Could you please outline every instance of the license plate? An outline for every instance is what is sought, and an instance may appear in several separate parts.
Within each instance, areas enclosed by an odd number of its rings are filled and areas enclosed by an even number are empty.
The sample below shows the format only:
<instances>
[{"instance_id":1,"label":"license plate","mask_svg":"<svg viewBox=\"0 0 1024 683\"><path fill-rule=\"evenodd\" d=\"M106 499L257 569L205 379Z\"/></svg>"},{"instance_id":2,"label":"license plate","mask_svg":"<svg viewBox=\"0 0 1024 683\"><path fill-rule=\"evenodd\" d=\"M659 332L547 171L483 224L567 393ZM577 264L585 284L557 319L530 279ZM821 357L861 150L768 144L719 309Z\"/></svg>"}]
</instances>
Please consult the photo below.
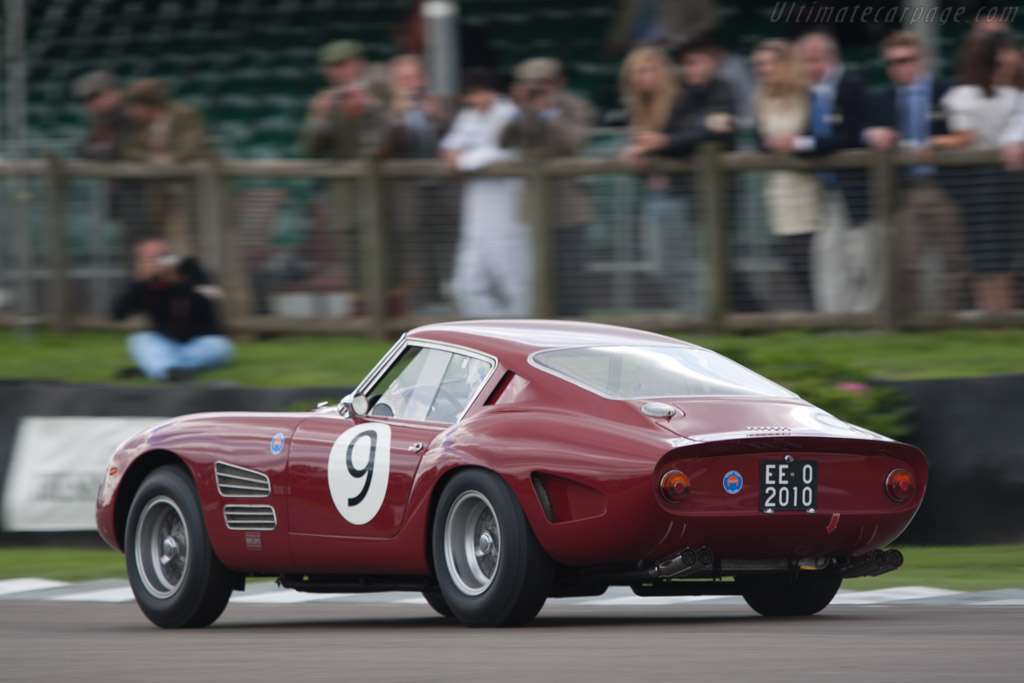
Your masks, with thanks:
<instances>
[{"instance_id":1,"label":"license plate","mask_svg":"<svg viewBox=\"0 0 1024 683\"><path fill-rule=\"evenodd\" d=\"M784 460L765 460L760 462L760 486L759 505L761 511L806 511L817 507L817 478L818 462L809 460L788 462Z\"/></svg>"}]
</instances>

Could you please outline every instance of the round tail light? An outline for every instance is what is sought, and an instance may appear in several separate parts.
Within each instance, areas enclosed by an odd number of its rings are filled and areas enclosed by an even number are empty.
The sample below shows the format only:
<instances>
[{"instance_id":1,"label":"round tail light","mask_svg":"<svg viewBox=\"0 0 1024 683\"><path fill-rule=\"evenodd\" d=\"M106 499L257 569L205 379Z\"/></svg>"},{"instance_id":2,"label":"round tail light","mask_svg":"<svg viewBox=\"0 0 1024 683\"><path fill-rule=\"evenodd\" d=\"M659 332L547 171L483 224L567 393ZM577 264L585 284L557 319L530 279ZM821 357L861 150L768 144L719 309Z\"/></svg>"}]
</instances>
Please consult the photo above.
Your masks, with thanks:
<instances>
[{"instance_id":1,"label":"round tail light","mask_svg":"<svg viewBox=\"0 0 1024 683\"><path fill-rule=\"evenodd\" d=\"M673 470L666 473L661 480L661 491L664 498L671 503L678 503L689 493L691 485L690 479L683 473L677 470Z\"/></svg>"},{"instance_id":2,"label":"round tail light","mask_svg":"<svg viewBox=\"0 0 1024 683\"><path fill-rule=\"evenodd\" d=\"M909 471L905 469L896 469L888 474L886 481L886 490L889 497L896 502L905 502L911 499L914 495L916 488L916 481L914 475Z\"/></svg>"}]
</instances>

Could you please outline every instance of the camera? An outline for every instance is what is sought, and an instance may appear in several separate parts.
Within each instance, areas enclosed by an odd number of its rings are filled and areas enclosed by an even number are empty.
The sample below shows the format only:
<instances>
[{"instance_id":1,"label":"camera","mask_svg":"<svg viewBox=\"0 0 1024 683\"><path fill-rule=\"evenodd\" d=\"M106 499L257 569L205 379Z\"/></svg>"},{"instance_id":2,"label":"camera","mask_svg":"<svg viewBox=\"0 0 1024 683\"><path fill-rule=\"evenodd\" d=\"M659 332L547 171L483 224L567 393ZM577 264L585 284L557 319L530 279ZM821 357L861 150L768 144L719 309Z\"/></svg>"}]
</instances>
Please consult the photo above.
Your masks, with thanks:
<instances>
[{"instance_id":1,"label":"camera","mask_svg":"<svg viewBox=\"0 0 1024 683\"><path fill-rule=\"evenodd\" d=\"M162 267L167 268L176 268L181 264L182 258L175 254L168 253L166 254L162 254L156 258L156 262Z\"/></svg>"}]
</instances>

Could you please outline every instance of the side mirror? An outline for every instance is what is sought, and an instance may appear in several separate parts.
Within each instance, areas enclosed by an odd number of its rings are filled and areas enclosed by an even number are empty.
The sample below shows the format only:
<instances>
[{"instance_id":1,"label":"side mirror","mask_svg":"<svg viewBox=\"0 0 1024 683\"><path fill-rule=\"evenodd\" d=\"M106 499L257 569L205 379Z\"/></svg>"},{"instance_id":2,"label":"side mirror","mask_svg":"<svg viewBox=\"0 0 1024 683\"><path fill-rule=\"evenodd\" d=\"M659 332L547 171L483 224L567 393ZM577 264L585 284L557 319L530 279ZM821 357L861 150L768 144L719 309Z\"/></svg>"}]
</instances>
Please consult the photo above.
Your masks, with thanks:
<instances>
[{"instance_id":1,"label":"side mirror","mask_svg":"<svg viewBox=\"0 0 1024 683\"><path fill-rule=\"evenodd\" d=\"M368 401L365 395L353 393L346 396L342 399L339 405L339 413L344 412L356 417L362 417L366 415L369 409Z\"/></svg>"}]
</instances>

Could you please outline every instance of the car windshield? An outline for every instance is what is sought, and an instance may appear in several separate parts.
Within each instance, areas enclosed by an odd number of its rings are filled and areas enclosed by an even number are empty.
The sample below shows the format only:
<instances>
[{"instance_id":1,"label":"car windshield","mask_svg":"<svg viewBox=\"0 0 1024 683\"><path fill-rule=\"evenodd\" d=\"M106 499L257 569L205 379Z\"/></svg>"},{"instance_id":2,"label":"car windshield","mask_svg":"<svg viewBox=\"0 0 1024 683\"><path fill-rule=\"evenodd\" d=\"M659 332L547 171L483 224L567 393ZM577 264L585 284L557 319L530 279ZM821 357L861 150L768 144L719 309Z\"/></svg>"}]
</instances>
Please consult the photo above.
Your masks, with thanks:
<instances>
[{"instance_id":1,"label":"car windshield","mask_svg":"<svg viewBox=\"0 0 1024 683\"><path fill-rule=\"evenodd\" d=\"M538 367L600 395L614 399L647 399L663 397L713 396L756 396L794 398L795 394L733 361L706 349L677 346L604 346L559 349L535 353L533 360Z\"/></svg>"}]
</instances>

